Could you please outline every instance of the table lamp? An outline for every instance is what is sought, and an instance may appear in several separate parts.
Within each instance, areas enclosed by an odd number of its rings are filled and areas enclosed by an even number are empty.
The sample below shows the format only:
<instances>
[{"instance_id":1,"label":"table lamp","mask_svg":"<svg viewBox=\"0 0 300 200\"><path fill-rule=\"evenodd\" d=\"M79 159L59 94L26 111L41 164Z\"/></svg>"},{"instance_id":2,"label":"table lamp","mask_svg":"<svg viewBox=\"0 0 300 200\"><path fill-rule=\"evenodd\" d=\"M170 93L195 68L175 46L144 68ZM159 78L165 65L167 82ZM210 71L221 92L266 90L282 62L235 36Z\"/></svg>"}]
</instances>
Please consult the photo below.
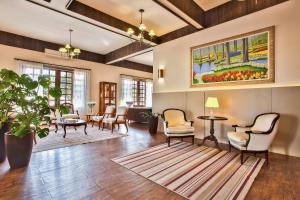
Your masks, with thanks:
<instances>
[{"instance_id":1,"label":"table lamp","mask_svg":"<svg viewBox=\"0 0 300 200\"><path fill-rule=\"evenodd\" d=\"M93 114L93 109L96 104L96 102L87 102L87 104L90 110L90 114Z\"/></svg>"},{"instance_id":2,"label":"table lamp","mask_svg":"<svg viewBox=\"0 0 300 200\"><path fill-rule=\"evenodd\" d=\"M213 108L219 108L219 106L218 99L215 97L208 97L205 105L206 108L211 108L210 112L210 116L213 116Z\"/></svg>"}]
</instances>

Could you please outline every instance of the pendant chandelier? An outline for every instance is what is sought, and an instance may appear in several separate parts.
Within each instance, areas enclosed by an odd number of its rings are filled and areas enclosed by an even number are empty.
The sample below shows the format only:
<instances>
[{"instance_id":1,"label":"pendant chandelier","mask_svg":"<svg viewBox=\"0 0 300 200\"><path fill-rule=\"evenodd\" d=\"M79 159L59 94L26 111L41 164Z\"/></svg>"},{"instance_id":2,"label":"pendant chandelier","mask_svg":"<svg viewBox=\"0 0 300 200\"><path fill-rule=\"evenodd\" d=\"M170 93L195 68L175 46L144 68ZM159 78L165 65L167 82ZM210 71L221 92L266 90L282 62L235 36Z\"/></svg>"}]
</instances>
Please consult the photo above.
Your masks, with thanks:
<instances>
[{"instance_id":1,"label":"pendant chandelier","mask_svg":"<svg viewBox=\"0 0 300 200\"><path fill-rule=\"evenodd\" d=\"M78 48L73 47L71 41L72 43L72 34L73 30L71 29L69 29L70 34L69 39L69 43L67 43L64 47L60 47L59 49L59 53L60 52L62 56L67 57L69 59L74 59L78 58L78 57L81 52L82 51Z\"/></svg>"},{"instance_id":2,"label":"pendant chandelier","mask_svg":"<svg viewBox=\"0 0 300 200\"><path fill-rule=\"evenodd\" d=\"M140 14L140 23L138 27L139 31L138 36L137 34L137 38L140 43L144 43L145 35L146 34L147 34L146 30L147 28L143 22L143 13L146 11L143 9L141 9L139 10ZM149 36L151 41L152 41L152 40L156 35L154 31L154 30L151 29L148 33ZM127 33L130 37L131 39L135 33L135 32L132 28L128 28Z\"/></svg>"}]
</instances>

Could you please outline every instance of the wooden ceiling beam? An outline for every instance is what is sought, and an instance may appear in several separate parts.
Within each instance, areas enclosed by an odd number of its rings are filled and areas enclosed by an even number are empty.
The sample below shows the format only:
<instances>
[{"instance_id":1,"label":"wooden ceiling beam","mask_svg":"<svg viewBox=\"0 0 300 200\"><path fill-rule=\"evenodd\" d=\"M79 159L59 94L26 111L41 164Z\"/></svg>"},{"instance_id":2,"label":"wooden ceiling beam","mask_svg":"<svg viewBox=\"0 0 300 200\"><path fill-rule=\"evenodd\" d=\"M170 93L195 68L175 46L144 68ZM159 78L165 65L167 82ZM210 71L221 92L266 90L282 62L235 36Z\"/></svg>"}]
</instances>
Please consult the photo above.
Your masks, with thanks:
<instances>
[{"instance_id":1,"label":"wooden ceiling beam","mask_svg":"<svg viewBox=\"0 0 300 200\"><path fill-rule=\"evenodd\" d=\"M7 32L3 31L0 30L0 44L19 48L24 49L31 50L39 52L45 52L45 49L57 50L64 45L49 42L36 39ZM105 62L105 57L104 55L88 51L82 50L81 49L81 54L79 55L79 59L82 60L89 61L97 63L101 63L104 64ZM124 68L142 71L149 72L151 72L152 68L147 65L139 64L140 63L131 62L127 61L129 62L122 62L114 63L113 66L123 67Z\"/></svg>"},{"instance_id":2,"label":"wooden ceiling beam","mask_svg":"<svg viewBox=\"0 0 300 200\"><path fill-rule=\"evenodd\" d=\"M226 3L211 9L205 12L205 24L206 28L221 24L222 23L227 22L252 13L271 7L284 2L289 1L287 0L246 0L244 1L230 1Z\"/></svg>"},{"instance_id":3,"label":"wooden ceiling beam","mask_svg":"<svg viewBox=\"0 0 300 200\"><path fill-rule=\"evenodd\" d=\"M184 27L168 33L161 36L160 36L158 40L160 44L177 39L184 36L194 33L200 30L190 25Z\"/></svg>"},{"instance_id":4,"label":"wooden ceiling beam","mask_svg":"<svg viewBox=\"0 0 300 200\"><path fill-rule=\"evenodd\" d=\"M76 0L75 0L71 2L67 8L69 10L76 13L102 23L126 33L128 28L132 28L135 32L135 36L137 36L139 32L139 28L133 25L123 21L119 19L109 15L96 9L82 3ZM151 39L147 31L146 31L144 35L145 39L154 43L156 43L156 39L155 37L152 41ZM138 39L132 38L136 41Z\"/></svg>"},{"instance_id":5,"label":"wooden ceiling beam","mask_svg":"<svg viewBox=\"0 0 300 200\"><path fill-rule=\"evenodd\" d=\"M130 44L122 47L111 52L105 55L105 63L107 64L111 64L117 62L121 60L125 60L131 57L142 54L146 52L154 50L153 49L153 47L143 43L138 42L134 42Z\"/></svg>"},{"instance_id":6,"label":"wooden ceiling beam","mask_svg":"<svg viewBox=\"0 0 300 200\"><path fill-rule=\"evenodd\" d=\"M117 62L112 65L117 66L130 69L141 71L152 73L153 73L153 68L152 66L143 64L130 61L126 60L122 60L122 61Z\"/></svg>"}]
</instances>

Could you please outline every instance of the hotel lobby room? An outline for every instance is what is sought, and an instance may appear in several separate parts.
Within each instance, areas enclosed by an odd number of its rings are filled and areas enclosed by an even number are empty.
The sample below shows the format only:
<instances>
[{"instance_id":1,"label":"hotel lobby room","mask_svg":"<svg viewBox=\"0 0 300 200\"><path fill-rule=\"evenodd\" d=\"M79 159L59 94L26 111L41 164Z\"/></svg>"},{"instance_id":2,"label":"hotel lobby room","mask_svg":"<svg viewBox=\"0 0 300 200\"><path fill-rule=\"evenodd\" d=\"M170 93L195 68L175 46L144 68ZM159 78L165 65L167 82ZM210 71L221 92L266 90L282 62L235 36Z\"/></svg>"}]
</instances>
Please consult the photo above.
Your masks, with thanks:
<instances>
[{"instance_id":1,"label":"hotel lobby room","mask_svg":"<svg viewBox=\"0 0 300 200\"><path fill-rule=\"evenodd\" d=\"M300 0L294 0L67 0L0 0L0 199L46 199L96 199L115 200L122 199L193 200L258 199L295 200L300 199L300 103L300 63L299 49Z\"/></svg>"}]
</instances>

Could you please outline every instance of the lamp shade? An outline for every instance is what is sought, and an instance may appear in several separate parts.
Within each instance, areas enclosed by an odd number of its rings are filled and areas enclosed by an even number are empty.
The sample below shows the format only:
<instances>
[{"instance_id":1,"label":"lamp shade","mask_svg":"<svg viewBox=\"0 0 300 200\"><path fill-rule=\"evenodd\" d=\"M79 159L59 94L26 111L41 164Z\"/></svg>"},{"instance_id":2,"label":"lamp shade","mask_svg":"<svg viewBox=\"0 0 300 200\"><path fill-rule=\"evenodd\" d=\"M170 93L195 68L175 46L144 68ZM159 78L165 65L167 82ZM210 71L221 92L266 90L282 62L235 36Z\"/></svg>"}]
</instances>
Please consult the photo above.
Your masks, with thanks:
<instances>
[{"instance_id":1,"label":"lamp shade","mask_svg":"<svg viewBox=\"0 0 300 200\"><path fill-rule=\"evenodd\" d=\"M215 97L208 97L206 102L205 107L210 108L218 108L219 106L218 99Z\"/></svg>"}]
</instances>

